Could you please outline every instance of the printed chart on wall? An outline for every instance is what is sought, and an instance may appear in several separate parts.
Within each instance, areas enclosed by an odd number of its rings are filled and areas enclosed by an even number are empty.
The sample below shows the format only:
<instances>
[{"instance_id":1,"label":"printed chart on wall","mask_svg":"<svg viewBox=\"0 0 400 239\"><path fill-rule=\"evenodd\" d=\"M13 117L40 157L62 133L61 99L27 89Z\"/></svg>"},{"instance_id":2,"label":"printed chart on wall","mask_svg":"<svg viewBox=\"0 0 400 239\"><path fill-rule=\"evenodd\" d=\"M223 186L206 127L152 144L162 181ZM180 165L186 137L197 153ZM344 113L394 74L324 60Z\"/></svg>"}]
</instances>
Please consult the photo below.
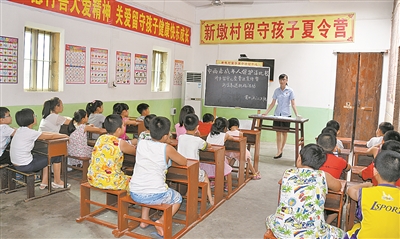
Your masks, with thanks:
<instances>
[{"instance_id":1,"label":"printed chart on wall","mask_svg":"<svg viewBox=\"0 0 400 239\"><path fill-rule=\"evenodd\" d=\"M118 51L116 53L116 83L119 84L130 84L131 76L131 53L130 53Z\"/></svg>"},{"instance_id":2,"label":"printed chart on wall","mask_svg":"<svg viewBox=\"0 0 400 239\"><path fill-rule=\"evenodd\" d=\"M134 74L134 84L147 84L147 65L148 57L147 55L139 54L135 54Z\"/></svg>"},{"instance_id":3,"label":"printed chart on wall","mask_svg":"<svg viewBox=\"0 0 400 239\"><path fill-rule=\"evenodd\" d=\"M86 47L70 45L66 45L65 54L65 76L66 84L83 84L87 81L85 81L86 71Z\"/></svg>"},{"instance_id":4,"label":"printed chart on wall","mask_svg":"<svg viewBox=\"0 0 400 239\"><path fill-rule=\"evenodd\" d=\"M9 37L0 36L0 83L17 83L18 81L18 39Z\"/></svg>"},{"instance_id":5,"label":"printed chart on wall","mask_svg":"<svg viewBox=\"0 0 400 239\"><path fill-rule=\"evenodd\" d=\"M184 70L183 71L184 65L184 61L179 60L175 60L174 65L174 85L182 85L183 78L183 74Z\"/></svg>"},{"instance_id":6,"label":"printed chart on wall","mask_svg":"<svg viewBox=\"0 0 400 239\"><path fill-rule=\"evenodd\" d=\"M107 84L108 76L108 49L91 48L90 56L90 83L93 84Z\"/></svg>"}]
</instances>

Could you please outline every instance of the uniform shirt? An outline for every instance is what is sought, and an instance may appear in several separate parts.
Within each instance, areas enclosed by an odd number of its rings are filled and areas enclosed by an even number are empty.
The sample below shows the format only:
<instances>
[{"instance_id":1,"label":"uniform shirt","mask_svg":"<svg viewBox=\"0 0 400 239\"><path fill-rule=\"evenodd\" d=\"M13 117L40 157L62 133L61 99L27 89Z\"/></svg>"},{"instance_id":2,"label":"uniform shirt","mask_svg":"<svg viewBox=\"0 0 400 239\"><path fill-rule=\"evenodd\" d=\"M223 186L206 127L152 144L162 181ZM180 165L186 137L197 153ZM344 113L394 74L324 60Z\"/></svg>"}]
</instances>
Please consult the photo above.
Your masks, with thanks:
<instances>
[{"instance_id":1,"label":"uniform shirt","mask_svg":"<svg viewBox=\"0 0 400 239\"><path fill-rule=\"evenodd\" d=\"M151 193L162 193L167 191L168 187L165 181L168 166L166 160L166 145L167 144L151 140L140 140L137 146L135 167L133 173L132 178L129 184L129 188L131 192L148 194Z\"/></svg>"},{"instance_id":2,"label":"uniform shirt","mask_svg":"<svg viewBox=\"0 0 400 239\"><path fill-rule=\"evenodd\" d=\"M383 136L379 136L381 137L373 137L368 141L366 145L367 145L368 148L370 148L381 143L383 139Z\"/></svg>"},{"instance_id":3,"label":"uniform shirt","mask_svg":"<svg viewBox=\"0 0 400 239\"><path fill-rule=\"evenodd\" d=\"M104 115L100 114L95 114L93 113L89 115L88 120L88 124L92 124L94 126L99 128L103 128L103 124L105 120L106 117ZM99 136L99 134L94 134L93 132L92 137L93 139L97 139Z\"/></svg>"},{"instance_id":4,"label":"uniform shirt","mask_svg":"<svg viewBox=\"0 0 400 239\"><path fill-rule=\"evenodd\" d=\"M41 132L48 132L59 133L61 126L62 125L63 125L67 118L58 114L52 113L45 118L41 120L38 131Z\"/></svg>"},{"instance_id":5,"label":"uniform shirt","mask_svg":"<svg viewBox=\"0 0 400 239\"><path fill-rule=\"evenodd\" d=\"M326 161L320 168L320 170L327 172L333 176L334 178L339 179L341 174L343 171L343 170L347 168L347 162L343 158L335 156L334 154L328 153L326 155L327 157Z\"/></svg>"},{"instance_id":6,"label":"uniform shirt","mask_svg":"<svg viewBox=\"0 0 400 239\"><path fill-rule=\"evenodd\" d=\"M347 234L345 238L400 238L400 232L399 228L400 222L400 190L393 185L385 184L381 184L377 186L366 188L361 188L359 194L358 205L356 213L357 218L360 219L360 223L355 224L351 230Z\"/></svg>"},{"instance_id":7,"label":"uniform shirt","mask_svg":"<svg viewBox=\"0 0 400 239\"><path fill-rule=\"evenodd\" d=\"M201 138L193 135L185 134L180 136L180 140L178 142L178 149L177 151L186 158L199 160L199 150L203 150L207 148L207 142L205 141Z\"/></svg>"},{"instance_id":8,"label":"uniform shirt","mask_svg":"<svg viewBox=\"0 0 400 239\"><path fill-rule=\"evenodd\" d=\"M11 128L9 125L5 124L0 124L0 156L1 156L9 143L11 139L11 135L14 131L16 129Z\"/></svg>"},{"instance_id":9,"label":"uniform shirt","mask_svg":"<svg viewBox=\"0 0 400 239\"><path fill-rule=\"evenodd\" d=\"M22 166L30 164L33 159L31 152L34 146L34 144L37 139L42 133L27 127L19 127L16 131L10 146L10 154L11 162L16 165Z\"/></svg>"},{"instance_id":10,"label":"uniform shirt","mask_svg":"<svg viewBox=\"0 0 400 239\"><path fill-rule=\"evenodd\" d=\"M275 90L273 95L273 99L277 100L278 105L275 109L274 115L277 116L281 116L288 117L291 115L290 104L291 100L295 99L294 93L292 89L287 86L286 86L284 90L282 91L280 87Z\"/></svg>"}]
</instances>

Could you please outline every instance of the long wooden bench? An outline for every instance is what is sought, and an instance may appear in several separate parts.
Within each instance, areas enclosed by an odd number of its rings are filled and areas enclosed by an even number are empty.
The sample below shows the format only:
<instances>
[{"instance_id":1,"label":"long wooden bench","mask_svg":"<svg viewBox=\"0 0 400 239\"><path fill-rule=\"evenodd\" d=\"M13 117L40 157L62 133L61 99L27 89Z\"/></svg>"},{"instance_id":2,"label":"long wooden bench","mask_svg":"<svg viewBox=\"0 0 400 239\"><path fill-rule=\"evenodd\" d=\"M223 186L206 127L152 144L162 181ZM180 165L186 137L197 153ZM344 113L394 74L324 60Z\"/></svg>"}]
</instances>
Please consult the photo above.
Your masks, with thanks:
<instances>
[{"instance_id":1,"label":"long wooden bench","mask_svg":"<svg viewBox=\"0 0 400 239\"><path fill-rule=\"evenodd\" d=\"M67 165L67 167L77 170L81 171L82 172L82 176L81 181L82 183L87 181L87 176L89 164L89 162L91 158L89 157L81 157L68 155L67 157L70 158L82 161L82 167L71 165Z\"/></svg>"},{"instance_id":2,"label":"long wooden bench","mask_svg":"<svg viewBox=\"0 0 400 239\"><path fill-rule=\"evenodd\" d=\"M126 235L135 238L153 238L142 234L140 234L137 232L132 232L132 230L138 227L141 222L143 222L155 226L162 226L164 233L163 238L172 238L172 205L167 204L155 205L142 204L134 201L129 195L119 198L118 207L118 227L112 231L115 237L121 237L122 235ZM162 211L164 216L164 224L150 220L146 220L129 214L129 205L137 205L142 207L146 207L157 210ZM135 222L136 223L129 223L129 219Z\"/></svg>"},{"instance_id":3,"label":"long wooden bench","mask_svg":"<svg viewBox=\"0 0 400 239\"><path fill-rule=\"evenodd\" d=\"M96 215L106 210L110 210L114 211L118 213L118 203L121 198L127 194L126 190L110 190L93 187L87 182L81 184L80 213L80 217L76 219L76 222L81 222L86 220L114 229L118 227L118 222L114 223L109 222L96 217ZM91 200L91 190L96 190L102 192L106 194L106 204L102 203ZM91 204L100 207L100 208L92 212L90 211Z\"/></svg>"},{"instance_id":4,"label":"long wooden bench","mask_svg":"<svg viewBox=\"0 0 400 239\"><path fill-rule=\"evenodd\" d=\"M35 177L37 172L22 172L17 170L11 166L7 166L9 167L6 167L7 171L7 176L8 190L4 192L7 194L17 191L17 184L21 185L26 187L27 197L24 202L26 202L34 198L35 198ZM23 181L19 180L16 179L16 175L17 173L23 176Z\"/></svg>"}]
</instances>

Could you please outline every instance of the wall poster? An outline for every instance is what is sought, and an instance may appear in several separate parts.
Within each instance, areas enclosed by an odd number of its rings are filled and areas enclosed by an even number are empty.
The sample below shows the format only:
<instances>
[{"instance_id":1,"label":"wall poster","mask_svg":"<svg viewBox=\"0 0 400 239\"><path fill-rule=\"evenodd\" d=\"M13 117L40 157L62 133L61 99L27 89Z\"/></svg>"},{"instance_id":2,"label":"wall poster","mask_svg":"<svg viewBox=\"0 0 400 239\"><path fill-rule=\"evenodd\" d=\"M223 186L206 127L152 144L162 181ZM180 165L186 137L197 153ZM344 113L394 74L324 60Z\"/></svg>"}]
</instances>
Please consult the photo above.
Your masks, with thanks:
<instances>
[{"instance_id":1,"label":"wall poster","mask_svg":"<svg viewBox=\"0 0 400 239\"><path fill-rule=\"evenodd\" d=\"M85 84L86 82L86 48L87 47L70 45L66 44L65 53L65 78L66 84Z\"/></svg>"},{"instance_id":2,"label":"wall poster","mask_svg":"<svg viewBox=\"0 0 400 239\"><path fill-rule=\"evenodd\" d=\"M131 53L130 53L118 51L116 53L116 84L130 84L131 76Z\"/></svg>"},{"instance_id":3,"label":"wall poster","mask_svg":"<svg viewBox=\"0 0 400 239\"><path fill-rule=\"evenodd\" d=\"M106 49L92 48L90 50L90 83L93 84L107 84L108 80L108 50Z\"/></svg>"},{"instance_id":4,"label":"wall poster","mask_svg":"<svg viewBox=\"0 0 400 239\"><path fill-rule=\"evenodd\" d=\"M6 36L0 36L0 83L18 83L18 38L4 37Z\"/></svg>"},{"instance_id":5,"label":"wall poster","mask_svg":"<svg viewBox=\"0 0 400 239\"><path fill-rule=\"evenodd\" d=\"M183 71L184 65L184 61L180 60L175 60L174 65L174 85L182 85L183 78L183 74L184 70Z\"/></svg>"},{"instance_id":6,"label":"wall poster","mask_svg":"<svg viewBox=\"0 0 400 239\"><path fill-rule=\"evenodd\" d=\"M147 65L148 57L147 55L139 54L135 54L134 73L134 84L147 84Z\"/></svg>"}]
</instances>

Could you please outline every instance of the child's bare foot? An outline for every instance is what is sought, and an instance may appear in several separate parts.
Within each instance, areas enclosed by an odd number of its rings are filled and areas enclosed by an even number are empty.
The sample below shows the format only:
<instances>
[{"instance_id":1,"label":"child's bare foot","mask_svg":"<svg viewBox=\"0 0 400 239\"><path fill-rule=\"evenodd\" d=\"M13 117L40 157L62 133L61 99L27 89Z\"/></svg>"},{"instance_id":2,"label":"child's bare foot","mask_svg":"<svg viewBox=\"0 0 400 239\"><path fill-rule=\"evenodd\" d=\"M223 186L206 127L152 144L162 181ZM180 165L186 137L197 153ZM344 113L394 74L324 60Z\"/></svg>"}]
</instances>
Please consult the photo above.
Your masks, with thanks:
<instances>
[{"instance_id":1,"label":"child's bare foot","mask_svg":"<svg viewBox=\"0 0 400 239\"><path fill-rule=\"evenodd\" d=\"M155 226L156 229L158 234L161 236L165 236L163 234L163 228L160 226ZM154 222L161 223L163 222L161 222L158 220L157 220Z\"/></svg>"},{"instance_id":2,"label":"child's bare foot","mask_svg":"<svg viewBox=\"0 0 400 239\"><path fill-rule=\"evenodd\" d=\"M143 229L148 227L149 225L149 224L142 222L140 224L141 229L142 227Z\"/></svg>"},{"instance_id":3,"label":"child's bare foot","mask_svg":"<svg viewBox=\"0 0 400 239\"><path fill-rule=\"evenodd\" d=\"M210 205L213 206L214 204L214 197L211 197L209 200Z\"/></svg>"}]
</instances>

